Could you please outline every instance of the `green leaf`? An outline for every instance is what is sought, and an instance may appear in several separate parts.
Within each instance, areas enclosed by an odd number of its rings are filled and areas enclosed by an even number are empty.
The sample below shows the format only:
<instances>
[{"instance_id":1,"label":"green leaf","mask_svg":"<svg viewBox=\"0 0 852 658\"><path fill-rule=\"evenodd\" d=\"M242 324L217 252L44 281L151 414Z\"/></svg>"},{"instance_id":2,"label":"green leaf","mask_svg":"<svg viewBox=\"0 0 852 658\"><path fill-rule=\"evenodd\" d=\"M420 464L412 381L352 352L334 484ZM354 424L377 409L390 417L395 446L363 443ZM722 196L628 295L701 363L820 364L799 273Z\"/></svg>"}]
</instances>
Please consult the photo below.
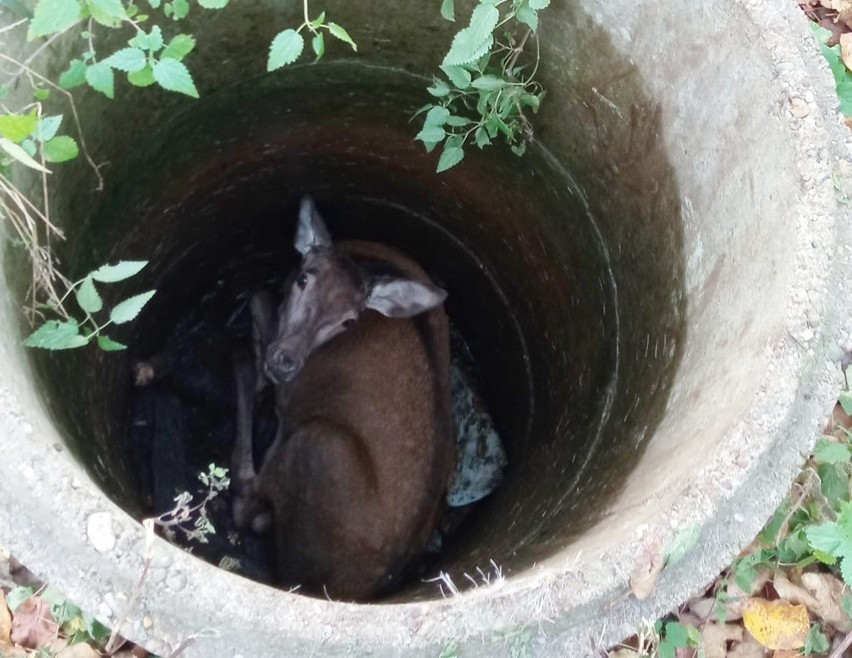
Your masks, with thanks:
<instances>
[{"instance_id":1,"label":"green leaf","mask_svg":"<svg viewBox=\"0 0 852 658\"><path fill-rule=\"evenodd\" d=\"M841 608L844 613L848 617L852 620L852 594L846 593L843 597L841 604Z\"/></svg>"},{"instance_id":2,"label":"green leaf","mask_svg":"<svg viewBox=\"0 0 852 658\"><path fill-rule=\"evenodd\" d=\"M677 648L687 648L689 645L689 635L687 627L678 622L667 622L665 625L665 639Z\"/></svg>"},{"instance_id":3,"label":"green leaf","mask_svg":"<svg viewBox=\"0 0 852 658\"><path fill-rule=\"evenodd\" d=\"M129 73L127 77L128 81L135 86L140 87L146 87L155 84L156 80L154 79L153 70L150 66L148 66L137 72Z\"/></svg>"},{"instance_id":4,"label":"green leaf","mask_svg":"<svg viewBox=\"0 0 852 658\"><path fill-rule=\"evenodd\" d=\"M486 130L483 126L479 126L476 130L474 134L475 138L475 143L480 149L490 144L491 140Z\"/></svg>"},{"instance_id":5,"label":"green leaf","mask_svg":"<svg viewBox=\"0 0 852 658\"><path fill-rule=\"evenodd\" d=\"M807 539L813 549L822 551L831 555L836 555L844 541L843 537L840 530L835 522L826 522L826 523L809 527L805 531Z\"/></svg>"},{"instance_id":6,"label":"green leaf","mask_svg":"<svg viewBox=\"0 0 852 658\"><path fill-rule=\"evenodd\" d=\"M535 10L539 10L547 8L550 4L550 0L529 0L529 6Z\"/></svg>"},{"instance_id":7,"label":"green leaf","mask_svg":"<svg viewBox=\"0 0 852 658\"><path fill-rule=\"evenodd\" d=\"M680 561L685 555L690 550L697 544L701 531L700 525L694 524L681 529L673 539L665 546L664 551L667 565L673 565Z\"/></svg>"},{"instance_id":8,"label":"green leaf","mask_svg":"<svg viewBox=\"0 0 852 658\"><path fill-rule=\"evenodd\" d=\"M85 82L86 64L80 59L73 59L69 64L68 68L59 77L58 83L61 88L68 90L83 84Z\"/></svg>"},{"instance_id":9,"label":"green leaf","mask_svg":"<svg viewBox=\"0 0 852 658\"><path fill-rule=\"evenodd\" d=\"M4 137L0 137L0 148L15 160L28 167L44 173L52 173L36 161L19 145L12 142Z\"/></svg>"},{"instance_id":10,"label":"green leaf","mask_svg":"<svg viewBox=\"0 0 852 658\"><path fill-rule=\"evenodd\" d=\"M170 3L172 10L174 19L179 20L185 18L188 14L190 10L190 6L188 0L174 0Z\"/></svg>"},{"instance_id":11,"label":"green leaf","mask_svg":"<svg viewBox=\"0 0 852 658\"><path fill-rule=\"evenodd\" d=\"M114 99L114 74L112 68L104 62L100 62L90 66L86 69L85 76L87 83L94 89L101 92L110 99Z\"/></svg>"},{"instance_id":12,"label":"green leaf","mask_svg":"<svg viewBox=\"0 0 852 658\"><path fill-rule=\"evenodd\" d=\"M427 92L432 96L437 98L441 98L447 96L451 91L449 87L446 83L441 80L435 79L433 86L427 88Z\"/></svg>"},{"instance_id":13,"label":"green leaf","mask_svg":"<svg viewBox=\"0 0 852 658\"><path fill-rule=\"evenodd\" d=\"M30 23L27 38L29 40L63 31L69 28L79 21L83 19L83 8L78 0L39 0L34 10L33 17Z\"/></svg>"},{"instance_id":14,"label":"green leaf","mask_svg":"<svg viewBox=\"0 0 852 658\"><path fill-rule=\"evenodd\" d=\"M312 48L316 56L315 62L319 61L323 56L325 51L325 47L324 34L320 32L313 36L311 43Z\"/></svg>"},{"instance_id":15,"label":"green leaf","mask_svg":"<svg viewBox=\"0 0 852 658\"><path fill-rule=\"evenodd\" d=\"M50 89L46 88L38 87L33 88L33 95L34 99L41 101L47 100L50 96ZM1 93L0 97L2 97Z\"/></svg>"},{"instance_id":16,"label":"green leaf","mask_svg":"<svg viewBox=\"0 0 852 658\"><path fill-rule=\"evenodd\" d=\"M455 21L454 10L454 0L442 0L440 8L440 13L443 18L448 21L453 22Z\"/></svg>"},{"instance_id":17,"label":"green leaf","mask_svg":"<svg viewBox=\"0 0 852 658\"><path fill-rule=\"evenodd\" d=\"M96 281L104 283L111 283L123 281L136 275L148 264L148 261L120 261L113 265L103 265L92 272L88 275Z\"/></svg>"},{"instance_id":18,"label":"green leaf","mask_svg":"<svg viewBox=\"0 0 852 658\"><path fill-rule=\"evenodd\" d=\"M163 88L167 90L185 94L197 99L199 95L189 71L183 63L175 59L167 58L161 60L153 65L153 76L157 83Z\"/></svg>"},{"instance_id":19,"label":"green leaf","mask_svg":"<svg viewBox=\"0 0 852 658\"><path fill-rule=\"evenodd\" d=\"M437 168L437 173L443 172L457 165L464 157L464 150L460 147L449 147L445 146L441 154Z\"/></svg>"},{"instance_id":20,"label":"green leaf","mask_svg":"<svg viewBox=\"0 0 852 658\"><path fill-rule=\"evenodd\" d=\"M676 658L676 648L673 643L665 639L664 639L659 642L658 649L659 658Z\"/></svg>"},{"instance_id":21,"label":"green leaf","mask_svg":"<svg viewBox=\"0 0 852 658\"><path fill-rule=\"evenodd\" d=\"M442 66L440 67L452 84L457 88L461 90L465 90L469 88L471 84L471 73L460 65L454 65L452 66Z\"/></svg>"},{"instance_id":22,"label":"green leaf","mask_svg":"<svg viewBox=\"0 0 852 658\"><path fill-rule=\"evenodd\" d=\"M322 11L319 16L310 22L310 26L314 29L316 29L325 24L326 12Z\"/></svg>"},{"instance_id":23,"label":"green leaf","mask_svg":"<svg viewBox=\"0 0 852 658\"><path fill-rule=\"evenodd\" d=\"M100 349L107 352L114 351L121 351L127 349L127 346L111 339L104 335L97 335L97 344Z\"/></svg>"},{"instance_id":24,"label":"green leaf","mask_svg":"<svg viewBox=\"0 0 852 658\"><path fill-rule=\"evenodd\" d=\"M820 491L830 505L836 509L841 501L849 501L849 475L842 465L834 464L819 464L817 468L817 473L820 479Z\"/></svg>"},{"instance_id":25,"label":"green leaf","mask_svg":"<svg viewBox=\"0 0 852 658\"><path fill-rule=\"evenodd\" d=\"M445 123L450 114L449 110L447 108L440 106L433 106L427 113L424 122L424 128L429 127L442 127Z\"/></svg>"},{"instance_id":26,"label":"green leaf","mask_svg":"<svg viewBox=\"0 0 852 658\"><path fill-rule=\"evenodd\" d=\"M852 587L852 546L847 545L842 547L841 561L839 567L840 573L846 585Z\"/></svg>"},{"instance_id":27,"label":"green leaf","mask_svg":"<svg viewBox=\"0 0 852 658\"><path fill-rule=\"evenodd\" d=\"M343 27L333 22L329 22L328 25L329 32L336 38L350 45L353 51L357 52L357 46L348 33Z\"/></svg>"},{"instance_id":28,"label":"green leaf","mask_svg":"<svg viewBox=\"0 0 852 658\"><path fill-rule=\"evenodd\" d=\"M451 115L445 121L446 125L453 127L464 127L474 122L472 120L465 117L459 116L455 116Z\"/></svg>"},{"instance_id":29,"label":"green leaf","mask_svg":"<svg viewBox=\"0 0 852 658\"><path fill-rule=\"evenodd\" d=\"M14 613L19 608L22 603L34 595L34 590L30 587L19 586L12 589L6 596L7 604L10 610Z\"/></svg>"},{"instance_id":30,"label":"green leaf","mask_svg":"<svg viewBox=\"0 0 852 658\"><path fill-rule=\"evenodd\" d=\"M199 5L203 8L208 9L220 9L225 8L228 4L230 0L198 0Z\"/></svg>"},{"instance_id":31,"label":"green leaf","mask_svg":"<svg viewBox=\"0 0 852 658\"><path fill-rule=\"evenodd\" d=\"M844 411L847 415L852 415L852 394L848 391L844 391L840 393L838 400Z\"/></svg>"},{"instance_id":32,"label":"green leaf","mask_svg":"<svg viewBox=\"0 0 852 658\"><path fill-rule=\"evenodd\" d=\"M127 73L139 71L145 67L147 62L145 53L142 49L134 47L126 47L115 52L102 62L113 68Z\"/></svg>"},{"instance_id":33,"label":"green leaf","mask_svg":"<svg viewBox=\"0 0 852 658\"><path fill-rule=\"evenodd\" d=\"M499 21L499 10L493 6L481 4L474 9L469 26L461 30L455 35L449 51L441 64L445 66L468 64L475 61L490 50L493 43L493 32Z\"/></svg>"},{"instance_id":34,"label":"green leaf","mask_svg":"<svg viewBox=\"0 0 852 658\"><path fill-rule=\"evenodd\" d=\"M20 145L22 149L26 152L26 154L34 158L38 151L38 149L34 140L30 138L26 138Z\"/></svg>"},{"instance_id":35,"label":"green leaf","mask_svg":"<svg viewBox=\"0 0 852 658\"><path fill-rule=\"evenodd\" d=\"M53 138L44 144L44 153L47 160L58 163L68 161L76 158L79 153L79 149L75 140L71 136L62 135Z\"/></svg>"},{"instance_id":36,"label":"green leaf","mask_svg":"<svg viewBox=\"0 0 852 658\"><path fill-rule=\"evenodd\" d=\"M37 129L39 121L37 113L33 111L28 114L23 115L13 114L0 115L0 136L4 137L13 142L19 143L29 136Z\"/></svg>"},{"instance_id":37,"label":"green leaf","mask_svg":"<svg viewBox=\"0 0 852 658\"><path fill-rule=\"evenodd\" d=\"M95 286L91 276L87 276L83 281L79 288L75 292L77 303L84 312L91 314L99 312L103 307L103 301Z\"/></svg>"},{"instance_id":38,"label":"green leaf","mask_svg":"<svg viewBox=\"0 0 852 658\"><path fill-rule=\"evenodd\" d=\"M130 46L137 47L154 53L160 50L164 44L161 27L155 25L151 29L149 34L143 32L139 33L128 42Z\"/></svg>"},{"instance_id":39,"label":"green leaf","mask_svg":"<svg viewBox=\"0 0 852 658\"><path fill-rule=\"evenodd\" d=\"M279 33L273 40L270 47L267 64L267 71L271 72L296 61L303 51L304 45L303 37L293 29L288 29Z\"/></svg>"},{"instance_id":40,"label":"green leaf","mask_svg":"<svg viewBox=\"0 0 852 658\"><path fill-rule=\"evenodd\" d=\"M529 107L533 110L534 114L538 112L540 105L540 97L534 94L523 92L520 97L520 101L521 105Z\"/></svg>"},{"instance_id":41,"label":"green leaf","mask_svg":"<svg viewBox=\"0 0 852 658\"><path fill-rule=\"evenodd\" d=\"M522 142L518 144L510 144L510 148L515 155L519 157L523 156L526 151L526 142Z\"/></svg>"},{"instance_id":42,"label":"green leaf","mask_svg":"<svg viewBox=\"0 0 852 658\"><path fill-rule=\"evenodd\" d=\"M520 22L529 26L532 31L536 32L538 28L538 12L529 5L522 5L514 17Z\"/></svg>"},{"instance_id":43,"label":"green leaf","mask_svg":"<svg viewBox=\"0 0 852 658\"><path fill-rule=\"evenodd\" d=\"M426 142L438 142L444 139L446 134L443 128L436 126L426 126L415 136L415 140Z\"/></svg>"},{"instance_id":44,"label":"green leaf","mask_svg":"<svg viewBox=\"0 0 852 658\"><path fill-rule=\"evenodd\" d=\"M488 91L492 91L500 89L510 84L501 78L493 75L484 75L472 81L472 86L477 89Z\"/></svg>"},{"instance_id":45,"label":"green leaf","mask_svg":"<svg viewBox=\"0 0 852 658\"><path fill-rule=\"evenodd\" d=\"M184 34L179 34L171 39L169 43L161 54L161 58L169 58L181 61L193 50L196 44L196 40L192 35Z\"/></svg>"},{"instance_id":46,"label":"green leaf","mask_svg":"<svg viewBox=\"0 0 852 658\"><path fill-rule=\"evenodd\" d=\"M73 318L65 321L51 320L47 321L25 339L24 346L52 350L71 349L81 347L88 343L88 339L80 334L78 321Z\"/></svg>"},{"instance_id":47,"label":"green leaf","mask_svg":"<svg viewBox=\"0 0 852 658\"><path fill-rule=\"evenodd\" d=\"M125 300L116 305L110 312L110 320L116 324L123 324L132 320L140 313L142 309L155 294L156 290L149 291L136 295Z\"/></svg>"},{"instance_id":48,"label":"green leaf","mask_svg":"<svg viewBox=\"0 0 852 658\"><path fill-rule=\"evenodd\" d=\"M814 459L818 462L829 464L848 463L852 457L852 452L847 444L837 442L819 438L814 449Z\"/></svg>"},{"instance_id":49,"label":"green leaf","mask_svg":"<svg viewBox=\"0 0 852 658\"><path fill-rule=\"evenodd\" d=\"M108 27L117 27L128 17L121 0L85 0L92 17L98 23Z\"/></svg>"},{"instance_id":50,"label":"green leaf","mask_svg":"<svg viewBox=\"0 0 852 658\"><path fill-rule=\"evenodd\" d=\"M36 129L33 133L33 137L39 141L48 141L54 137L58 131L63 119L62 115L54 115L50 116L44 116L39 119Z\"/></svg>"},{"instance_id":51,"label":"green leaf","mask_svg":"<svg viewBox=\"0 0 852 658\"><path fill-rule=\"evenodd\" d=\"M802 650L804 655L819 654L828 654L831 645L826 637L822 632L818 623L814 623L811 627L805 641L805 644Z\"/></svg>"}]
</instances>

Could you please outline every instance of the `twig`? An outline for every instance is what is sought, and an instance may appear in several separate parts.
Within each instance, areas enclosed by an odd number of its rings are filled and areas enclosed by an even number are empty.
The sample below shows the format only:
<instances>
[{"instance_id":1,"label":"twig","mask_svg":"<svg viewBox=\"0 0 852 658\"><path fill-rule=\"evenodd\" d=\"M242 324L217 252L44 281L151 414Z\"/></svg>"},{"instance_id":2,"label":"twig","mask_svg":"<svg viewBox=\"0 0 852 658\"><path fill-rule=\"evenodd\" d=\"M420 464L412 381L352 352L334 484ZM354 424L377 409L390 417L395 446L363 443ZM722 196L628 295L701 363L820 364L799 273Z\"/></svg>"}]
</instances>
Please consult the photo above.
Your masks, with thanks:
<instances>
[{"instance_id":1,"label":"twig","mask_svg":"<svg viewBox=\"0 0 852 658\"><path fill-rule=\"evenodd\" d=\"M25 59L20 63L18 72L13 75L6 83L10 88L19 78L22 74L31 70L29 65L47 48L56 40L80 23L76 23L63 30L52 35Z\"/></svg>"},{"instance_id":2,"label":"twig","mask_svg":"<svg viewBox=\"0 0 852 658\"><path fill-rule=\"evenodd\" d=\"M796 500L791 506L778 529L775 540L775 545L779 545L788 528L788 526L793 514L800 509L810 490L810 485L811 479L809 476L803 485L799 485L801 490Z\"/></svg>"},{"instance_id":3,"label":"twig","mask_svg":"<svg viewBox=\"0 0 852 658\"><path fill-rule=\"evenodd\" d=\"M208 630L204 630L193 634L182 640L174 650L165 657L168 658L175 658L184 651L198 639L211 638L219 638L219 633L212 629Z\"/></svg>"},{"instance_id":4,"label":"twig","mask_svg":"<svg viewBox=\"0 0 852 658\"><path fill-rule=\"evenodd\" d=\"M80 141L80 146L85 158L94 172L98 180L97 191L102 191L104 182L99 170L100 167L93 161L88 151L74 100L72 94L67 90L63 89L56 84L40 74L27 67L25 68L28 72L58 92L64 94L68 99ZM23 63L1 52L0 53L0 59L7 61L22 67Z\"/></svg>"},{"instance_id":5,"label":"twig","mask_svg":"<svg viewBox=\"0 0 852 658\"><path fill-rule=\"evenodd\" d=\"M528 28L527 32L523 36L518 46L514 48L514 52L505 69L507 73L511 74L512 69L514 68L521 53L528 39L533 32L532 28Z\"/></svg>"},{"instance_id":6,"label":"twig","mask_svg":"<svg viewBox=\"0 0 852 658\"><path fill-rule=\"evenodd\" d=\"M28 22L30 19L24 18L0 29L0 34L10 31Z\"/></svg>"},{"instance_id":7,"label":"twig","mask_svg":"<svg viewBox=\"0 0 852 658\"><path fill-rule=\"evenodd\" d=\"M848 633L841 644L830 654L829 658L842 658L844 653L852 644L852 633Z\"/></svg>"},{"instance_id":8,"label":"twig","mask_svg":"<svg viewBox=\"0 0 852 658\"><path fill-rule=\"evenodd\" d=\"M152 558L151 552L155 535L153 530L154 524L152 519L146 519L142 521L145 532L145 546L143 560L143 567L141 575L132 592L120 616L113 627L109 640L106 645L104 651L108 654L116 650L115 644L119 636L120 629L136 606L144 582L148 575Z\"/></svg>"}]
</instances>

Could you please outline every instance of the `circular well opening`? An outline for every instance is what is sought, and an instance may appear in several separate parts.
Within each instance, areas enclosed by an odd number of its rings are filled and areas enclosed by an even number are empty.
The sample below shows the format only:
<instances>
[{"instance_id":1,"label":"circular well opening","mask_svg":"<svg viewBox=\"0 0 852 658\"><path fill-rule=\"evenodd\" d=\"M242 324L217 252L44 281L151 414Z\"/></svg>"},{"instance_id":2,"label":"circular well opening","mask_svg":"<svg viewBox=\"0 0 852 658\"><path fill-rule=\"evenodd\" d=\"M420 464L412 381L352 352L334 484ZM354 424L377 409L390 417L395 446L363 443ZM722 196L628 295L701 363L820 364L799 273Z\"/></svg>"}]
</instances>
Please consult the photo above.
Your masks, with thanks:
<instances>
[{"instance_id":1,"label":"circular well opening","mask_svg":"<svg viewBox=\"0 0 852 658\"><path fill-rule=\"evenodd\" d=\"M444 176L434 174L434 161L413 141L410 117L423 101L423 79L403 71L356 63L326 63L320 83L313 68L300 67L219 90L151 129L110 175L104 199L84 223L83 233L65 249L73 274L84 273L108 259L145 257L152 262L134 285L159 291L131 332L114 336L131 344L131 355L143 358L161 349L179 319L211 295L230 301L287 271L296 261L292 243L298 199L312 193L336 240L353 237L385 241L412 255L449 293L447 308L452 321L471 350L482 395L509 456L505 484L478 507L434 566L463 587L465 576L493 562L509 578L556 554L602 516L661 418L683 334L682 258L672 180L655 141L657 127L653 104L637 105L631 135L612 133L612 147L640 148L652 166L619 171L595 139L572 142L562 123L546 117L531 151L521 160L503 150L469 151L464 164ZM90 353L34 356L50 405L70 439L68 443L111 497L139 518L149 512L132 437L130 357ZM413 581L391 600L400 601L440 597L436 584ZM568 173L561 161L576 166L579 159L588 166ZM81 384L69 390L61 385L71 377Z\"/></svg>"}]
</instances>

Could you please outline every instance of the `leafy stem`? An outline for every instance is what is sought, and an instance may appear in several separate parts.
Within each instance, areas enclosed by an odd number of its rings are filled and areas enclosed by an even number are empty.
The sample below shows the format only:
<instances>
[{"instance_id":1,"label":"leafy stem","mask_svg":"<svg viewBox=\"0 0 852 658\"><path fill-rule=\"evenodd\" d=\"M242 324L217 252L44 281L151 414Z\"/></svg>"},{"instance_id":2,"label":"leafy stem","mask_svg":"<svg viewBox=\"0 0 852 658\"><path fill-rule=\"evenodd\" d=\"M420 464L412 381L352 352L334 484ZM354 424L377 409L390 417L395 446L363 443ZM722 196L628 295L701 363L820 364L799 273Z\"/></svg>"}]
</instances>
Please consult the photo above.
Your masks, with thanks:
<instances>
[{"instance_id":1,"label":"leafy stem","mask_svg":"<svg viewBox=\"0 0 852 658\"><path fill-rule=\"evenodd\" d=\"M311 47L315 56L314 63L318 62L325 54L325 31L333 37L349 45L357 53L357 45L352 39L345 28L336 23L326 20L326 11L321 12L314 20L310 18L309 0L303 0L303 22L295 28L290 28L283 30L276 35L271 43L267 61L267 71L271 72L293 63L299 59L304 51L305 43L302 31L306 29L312 34Z\"/></svg>"},{"instance_id":2,"label":"leafy stem","mask_svg":"<svg viewBox=\"0 0 852 658\"><path fill-rule=\"evenodd\" d=\"M472 134L476 146L481 149L500 137L516 155L522 155L532 135L532 126L526 111L537 112L545 93L536 79L540 54L540 46L536 33L539 23L538 12L550 5L548 0L482 0L473 10L468 25L456 34L440 68L443 75L434 77L432 86L426 90L435 100L421 108L415 115L425 112L423 126L416 139L423 142L428 153L442 144L437 171L443 172L457 165L465 156L464 148ZM528 74L519 63L531 36L535 37L536 51L532 72ZM440 11L446 20L455 20L453 0L444 0ZM519 40L514 33L527 26Z\"/></svg>"}]
</instances>

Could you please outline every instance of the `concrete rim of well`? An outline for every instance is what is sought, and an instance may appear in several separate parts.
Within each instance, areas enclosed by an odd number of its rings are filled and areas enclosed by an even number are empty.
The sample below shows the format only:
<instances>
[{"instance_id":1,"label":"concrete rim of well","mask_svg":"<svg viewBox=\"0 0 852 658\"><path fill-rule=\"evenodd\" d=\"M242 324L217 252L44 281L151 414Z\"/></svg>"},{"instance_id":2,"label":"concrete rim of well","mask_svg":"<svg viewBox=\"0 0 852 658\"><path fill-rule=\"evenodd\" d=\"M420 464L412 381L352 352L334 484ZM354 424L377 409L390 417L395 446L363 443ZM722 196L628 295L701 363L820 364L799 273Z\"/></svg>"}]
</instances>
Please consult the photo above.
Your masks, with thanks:
<instances>
[{"instance_id":1,"label":"concrete rim of well","mask_svg":"<svg viewBox=\"0 0 852 658\"><path fill-rule=\"evenodd\" d=\"M370 650L375 654L433 655L455 639L473 655L486 650L481 639L530 627L543 655L568 649L575 656L615 642L634 631L641 619L651 619L700 591L756 533L780 501L817 435L838 388L837 363L807 355L807 350L784 341L766 352L767 380L741 425L727 435L694 487L672 508L658 511L655 523L636 528L632 541L605 555L586 555L563 551L535 570L455 598L432 602L368 606L326 602L283 593L219 570L159 540L153 542L151 572L133 601L145 554L143 529L71 467L48 417L31 418L26 410L39 407L32 385L20 372L10 373L0 385L0 421L4 459L0 467L0 492L5 500L27 504L29 517L22 519L15 504L0 506L0 537L9 549L74 600L106 621L120 619L130 609L122 632L155 653L167 653L193 632L201 635L188 655L271 655L309 655L312 650L344 655ZM852 189L851 139L837 116L833 82L796 6L768 0L738 0L760 29L757 37L775 64L779 83L790 99L802 99L810 112L799 118L787 113L802 179L810 182L799 190L800 265L811 281L818 280L828 310L813 342L824 347L816 353L834 355L837 345L845 346L849 286L845 275L850 264L849 212L841 198ZM629 576L655 537L664 543L693 523L703 526L700 542L677 564L664 570L653 595L641 603L629 594ZM105 541L92 542L92 514L112 527ZM0 343L0 362L13 362L11 351L17 338L7 334ZM54 542L33 541L38 524L54 527ZM817 258L811 251L811 241L830 246ZM800 317L789 317L790 330L804 322ZM729 468L734 455L741 461L739 470ZM776 417L777 408L789 408L788 416Z\"/></svg>"}]
</instances>

